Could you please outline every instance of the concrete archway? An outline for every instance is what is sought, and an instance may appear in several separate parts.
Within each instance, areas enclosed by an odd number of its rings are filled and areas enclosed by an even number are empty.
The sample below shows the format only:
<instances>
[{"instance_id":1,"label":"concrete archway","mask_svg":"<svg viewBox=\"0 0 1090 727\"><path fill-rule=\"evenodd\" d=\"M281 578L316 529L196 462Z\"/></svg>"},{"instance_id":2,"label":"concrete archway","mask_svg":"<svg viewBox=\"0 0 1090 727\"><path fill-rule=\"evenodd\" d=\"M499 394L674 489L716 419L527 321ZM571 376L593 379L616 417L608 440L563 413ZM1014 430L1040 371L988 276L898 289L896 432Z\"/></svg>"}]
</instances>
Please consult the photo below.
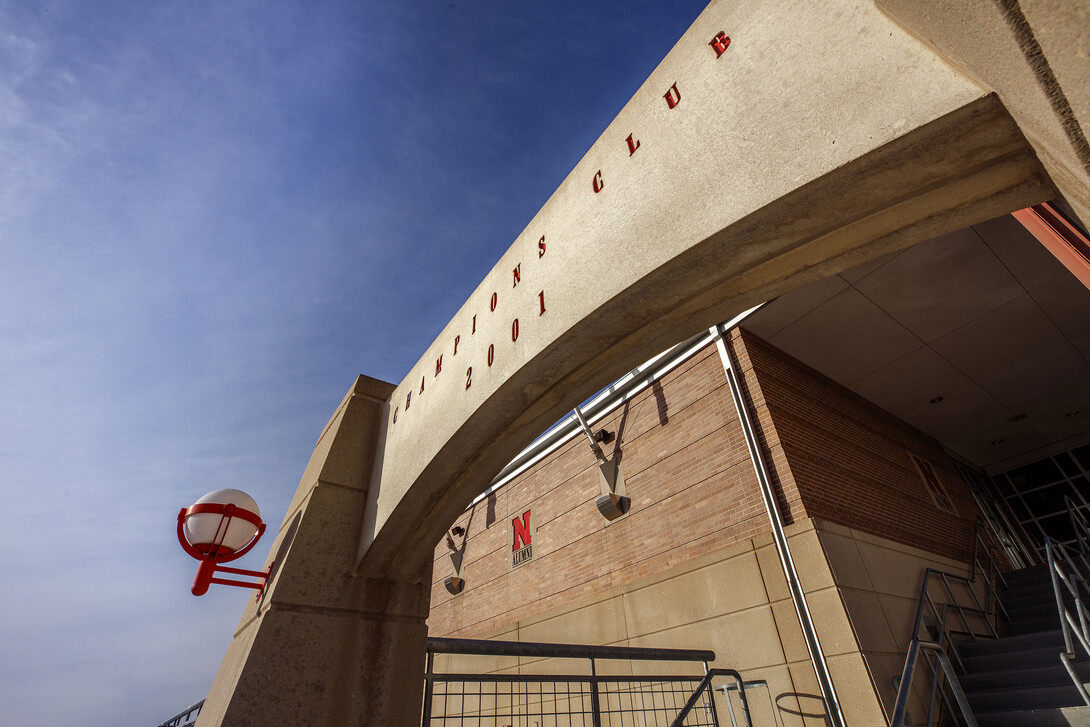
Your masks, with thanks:
<instances>
[{"instance_id":1,"label":"concrete archway","mask_svg":"<svg viewBox=\"0 0 1090 727\"><path fill-rule=\"evenodd\" d=\"M1063 172L1063 190L1081 215L1087 194L1076 134L1027 142L1027 122L1015 117L997 93L957 69L868 1L840 0L835 7L771 0L756 8L714 3L702 14L522 233L408 375L397 387L360 377L324 431L273 549L278 566L263 600L247 607L199 723L261 724L274 719L309 724L408 724L417 719L431 554L446 527L518 451L572 406L635 364L748 306L873 257L1056 196L1053 180ZM1068 122L1022 110L1045 127Z\"/></svg>"}]
</instances>

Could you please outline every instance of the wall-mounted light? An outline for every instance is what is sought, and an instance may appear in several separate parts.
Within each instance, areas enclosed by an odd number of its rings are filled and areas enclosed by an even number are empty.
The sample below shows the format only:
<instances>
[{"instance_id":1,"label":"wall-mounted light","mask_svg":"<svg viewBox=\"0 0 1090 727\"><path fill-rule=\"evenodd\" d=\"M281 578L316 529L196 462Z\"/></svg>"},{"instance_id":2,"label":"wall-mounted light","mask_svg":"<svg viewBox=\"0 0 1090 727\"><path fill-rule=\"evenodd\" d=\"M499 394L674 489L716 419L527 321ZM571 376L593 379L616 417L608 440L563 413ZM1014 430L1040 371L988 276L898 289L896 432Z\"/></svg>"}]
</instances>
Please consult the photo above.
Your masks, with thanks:
<instances>
[{"instance_id":1,"label":"wall-mounted light","mask_svg":"<svg viewBox=\"0 0 1090 727\"><path fill-rule=\"evenodd\" d=\"M220 564L240 558L252 549L265 530L256 502L247 493L234 489L220 489L204 495L194 505L179 512L177 531L178 539L185 552L201 562L190 591L198 597L206 593L211 584L218 584L258 589L258 597L262 593L273 564L264 572L225 567ZM216 578L216 571L259 579L257 583Z\"/></svg>"},{"instance_id":2,"label":"wall-mounted light","mask_svg":"<svg viewBox=\"0 0 1090 727\"><path fill-rule=\"evenodd\" d=\"M613 460L608 460L598 443L603 442L612 442L615 437L613 433L600 429L597 433L593 433L581 410L577 406L573 411L577 421L588 439L598 464L600 475L601 495L594 501L600 513L607 520L612 521L628 513L632 502L626 494L624 486L624 477L620 468L620 454L616 455Z\"/></svg>"},{"instance_id":3,"label":"wall-mounted light","mask_svg":"<svg viewBox=\"0 0 1090 727\"><path fill-rule=\"evenodd\" d=\"M446 533L445 539L447 548L451 551L450 556L454 571L453 575L445 579L444 584L447 590L453 595L459 595L465 588L465 581L462 575L466 542L466 529L461 526L456 526ZM456 545L452 536L463 537L461 546Z\"/></svg>"}]
</instances>

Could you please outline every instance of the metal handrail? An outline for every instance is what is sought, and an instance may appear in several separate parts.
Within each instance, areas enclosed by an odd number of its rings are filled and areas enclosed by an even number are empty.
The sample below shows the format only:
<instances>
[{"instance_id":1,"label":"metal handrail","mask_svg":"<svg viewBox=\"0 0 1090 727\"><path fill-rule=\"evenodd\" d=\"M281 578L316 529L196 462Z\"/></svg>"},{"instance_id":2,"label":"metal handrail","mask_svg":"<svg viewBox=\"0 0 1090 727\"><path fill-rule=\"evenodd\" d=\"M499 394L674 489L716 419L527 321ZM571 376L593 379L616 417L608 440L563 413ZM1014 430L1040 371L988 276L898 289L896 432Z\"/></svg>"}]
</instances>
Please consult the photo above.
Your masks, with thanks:
<instances>
[{"instance_id":1,"label":"metal handrail","mask_svg":"<svg viewBox=\"0 0 1090 727\"><path fill-rule=\"evenodd\" d=\"M1064 495L1065 506L1075 535L1075 541L1081 559L1086 566L1086 556L1090 554L1090 523L1068 495Z\"/></svg>"},{"instance_id":2,"label":"metal handrail","mask_svg":"<svg viewBox=\"0 0 1090 727\"><path fill-rule=\"evenodd\" d=\"M1005 584L1005 580L993 555L996 546L984 543L979 520L974 535L974 550L969 577L929 568L925 572L913 633L900 680L891 727L902 727L906 718L911 688L921 650L933 654L946 678L943 692L939 690L940 680L934 661L925 658L931 677L930 696L926 725L933 724L938 697L945 703L955 702L968 726L975 727L976 721L957 678L958 671L964 671L964 665L953 641L948 623L950 614L956 613L964 633L974 642L980 637L996 638L999 615L1006 612L998 597L999 583ZM925 606L929 607L938 631L929 638L921 638L920 632L925 626ZM960 583L972 596L973 605L961 603L952 583ZM942 584L946 597L941 600L941 609L936 603L937 593L932 598L931 587L933 578ZM970 617L980 618L987 625L988 633L978 635ZM982 603L975 587L978 577L985 587L987 603ZM956 662L956 669L947 652L948 647ZM947 697L946 690L952 692L952 699ZM981 564L982 556L986 563L986 568Z\"/></svg>"},{"instance_id":3,"label":"metal handrail","mask_svg":"<svg viewBox=\"0 0 1090 727\"><path fill-rule=\"evenodd\" d=\"M728 713L731 720L732 727L737 727L737 723L732 703L730 697L732 692L763 688L768 696L769 705L772 711L773 721L772 727L782 727L784 721L779 716L775 704L772 699L771 691L766 680L760 679L743 682L740 687L736 684L724 684L715 688L722 693L728 709Z\"/></svg>"},{"instance_id":4,"label":"metal handrail","mask_svg":"<svg viewBox=\"0 0 1090 727\"><path fill-rule=\"evenodd\" d=\"M431 723L434 687L437 682L507 684L528 684L544 682L579 683L587 685L591 708L587 714L596 727L600 725L604 714L599 691L609 683L639 685L650 681L659 683L698 682L671 724L679 727L696 706L706 700L703 707L718 725L712 682L717 678L727 677L733 680L738 691L744 723L748 727L753 727L745 685L741 675L733 669L708 668L708 662L715 660L715 652L708 650L606 646L553 643L500 641L433 637L427 639L427 656L421 724L426 727ZM509 673L447 674L434 672L436 654L574 659L588 659L590 674L513 674ZM704 676L680 677L676 675L598 675L596 665L598 659L619 659L643 661L678 661L703 662ZM732 724L735 717L731 708Z\"/></svg>"},{"instance_id":5,"label":"metal handrail","mask_svg":"<svg viewBox=\"0 0 1090 727\"><path fill-rule=\"evenodd\" d=\"M709 650L608 646L556 643L528 642L428 637L427 642L427 653L436 653L462 655L507 656L518 656L548 658L567 658L710 662L716 659L715 651Z\"/></svg>"},{"instance_id":6,"label":"metal handrail","mask_svg":"<svg viewBox=\"0 0 1090 727\"><path fill-rule=\"evenodd\" d=\"M1068 548L1062 543L1046 535L1045 548L1049 571L1064 641L1064 648L1060 655L1060 660L1084 702L1090 707L1090 697L1085 686L1072 665L1072 660L1078 657L1074 647L1076 640L1085 653L1090 657L1090 616L1084 603L1083 594L1090 598L1090 584L1085 576L1090 573L1090 566L1087 562L1087 555L1090 548L1090 524L1071 499L1065 495L1065 504L1075 535L1076 555L1081 562L1081 568L1072 558ZM1075 616L1067 607L1064 601L1065 594L1073 600Z\"/></svg>"},{"instance_id":7,"label":"metal handrail","mask_svg":"<svg viewBox=\"0 0 1090 727\"><path fill-rule=\"evenodd\" d=\"M494 641L478 639L445 639L432 637L427 640L427 658L424 674L424 701L420 724L427 727L432 719L432 704L436 683L460 682L526 684L542 682L577 683L587 684L591 706L590 716L594 727L601 727L604 711L600 692L607 683L641 684L651 681L662 683L699 681L671 725L680 725L706 692L707 702L704 706L718 725L714 695L709 690L713 679L720 676L735 679L741 688L743 681L735 669L709 668L709 663L715 660L715 652L701 649L662 649L639 646L608 646L520 641ZM590 675L551 674L436 674L434 657L438 654L556 658L566 659L585 658L590 664ZM701 662L704 668L704 676L680 677L676 675L643 675L637 676L597 675L597 659L628 659L632 661L681 662ZM747 696L742 688L740 696L744 725L752 727Z\"/></svg>"},{"instance_id":8,"label":"metal handrail","mask_svg":"<svg viewBox=\"0 0 1090 727\"><path fill-rule=\"evenodd\" d=\"M190 715L198 715L206 700L203 699L184 710L173 717L161 723L158 727L185 727L193 723L190 719Z\"/></svg>"},{"instance_id":9,"label":"metal handrail","mask_svg":"<svg viewBox=\"0 0 1090 727\"><path fill-rule=\"evenodd\" d=\"M726 336L737 320L725 325L721 324L711 328L731 394L737 416L741 426L765 511L771 527L775 547L818 684L829 724L833 727L847 727L830 669L819 639L815 622L807 604L806 596L798 574L777 502L775 490L759 444L759 438L749 412L753 402L742 388L737 375L734 357L727 345Z\"/></svg>"},{"instance_id":10,"label":"metal handrail","mask_svg":"<svg viewBox=\"0 0 1090 727\"><path fill-rule=\"evenodd\" d=\"M978 727L978 724L958 679L956 672L941 643L936 641L923 641L917 638L911 642L901 680L901 689L898 696L891 725L897 726L902 725L907 714L907 698L902 699L902 692L908 691L919 652L925 650L933 651L947 679L947 683L954 693L955 700L968 727ZM927 724L932 722L935 698L935 690L933 685ZM935 678L932 683L938 683Z\"/></svg>"},{"instance_id":11,"label":"metal handrail","mask_svg":"<svg viewBox=\"0 0 1090 727\"><path fill-rule=\"evenodd\" d=\"M1073 633L1086 655L1090 655L1090 633L1087 610L1079 591L1084 589L1090 592L1090 587L1068 554L1066 546L1046 535L1046 554L1064 642L1064 649L1060 654L1060 660L1085 703L1090 707L1090 696L1081 680L1076 673L1071 663L1077 656L1074 647ZM1064 604L1064 594L1061 584L1073 599L1079 623ZM1064 573L1062 566L1066 562L1070 572Z\"/></svg>"},{"instance_id":12,"label":"metal handrail","mask_svg":"<svg viewBox=\"0 0 1090 727\"><path fill-rule=\"evenodd\" d=\"M710 691L712 680L718 676L729 677L735 680L742 706L742 711L745 723L749 727L753 727L747 698L745 693L744 682L740 674L736 670L716 668L708 671L671 724L671 727L681 727L685 719L695 706L705 691ZM709 699L714 705L714 699L709 692Z\"/></svg>"}]
</instances>

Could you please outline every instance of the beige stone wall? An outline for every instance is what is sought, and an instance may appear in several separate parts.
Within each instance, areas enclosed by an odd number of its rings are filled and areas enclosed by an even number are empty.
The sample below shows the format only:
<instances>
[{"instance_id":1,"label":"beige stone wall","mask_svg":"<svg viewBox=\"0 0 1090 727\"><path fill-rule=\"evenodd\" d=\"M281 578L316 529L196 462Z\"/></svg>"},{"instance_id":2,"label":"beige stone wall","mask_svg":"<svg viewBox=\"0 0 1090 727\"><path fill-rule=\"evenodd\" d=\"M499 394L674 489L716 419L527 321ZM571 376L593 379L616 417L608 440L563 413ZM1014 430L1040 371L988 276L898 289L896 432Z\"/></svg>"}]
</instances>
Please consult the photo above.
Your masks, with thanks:
<instances>
[{"instance_id":1,"label":"beige stone wall","mask_svg":"<svg viewBox=\"0 0 1090 727\"><path fill-rule=\"evenodd\" d=\"M824 644L829 633L837 640L852 638L860 651L852 659L857 669L860 661L865 667L887 715L891 715L896 698L894 679L901 674L907 649L911 639L925 571L928 567L955 574L968 575L970 565L861 531L816 519L816 531L838 596L843 605L848 622L837 619L821 622ZM945 600L939 592L935 597L940 603ZM959 592L959 598L969 594ZM920 705L918 693L916 707Z\"/></svg>"},{"instance_id":2,"label":"beige stone wall","mask_svg":"<svg viewBox=\"0 0 1090 727\"><path fill-rule=\"evenodd\" d=\"M756 724L772 724L773 711L783 725L824 725L819 691L788 589L769 534L685 562L668 570L535 615L479 637L503 640L705 649L717 652L712 666L738 669L746 680L767 680L768 689L755 689L749 694ZM929 567L968 576L969 565L874 535L818 519L806 519L788 527L789 541L845 717L850 725L886 725L896 699L894 678L900 676L913 626L924 572ZM438 656L435 671L521 673L587 673L585 662L530 658ZM699 673L700 664L602 661L597 667L600 674Z\"/></svg>"},{"instance_id":3,"label":"beige stone wall","mask_svg":"<svg viewBox=\"0 0 1090 727\"><path fill-rule=\"evenodd\" d=\"M714 666L738 669L746 680L766 680L769 688L751 690L750 697L755 724L769 724L774 711L783 725L824 725L820 694L771 535L762 535L686 561L670 569L511 623L496 631L475 636L502 640L704 649L716 651ZM821 544L826 532L816 530L814 520L803 520L788 528L789 539L832 671L845 716L851 725L880 725L885 721L863 656ZM437 659L436 670L526 673L587 672L585 663L555 660L447 656ZM599 673L666 673L699 674L700 664L645 662L600 662Z\"/></svg>"},{"instance_id":4,"label":"beige stone wall","mask_svg":"<svg viewBox=\"0 0 1090 727\"><path fill-rule=\"evenodd\" d=\"M770 530L719 356L710 345L593 426L614 433L617 438L603 448L611 461L620 456L632 508L627 518L610 523L599 514L593 502L601 493L595 458L581 435L461 515L455 524L466 529L464 591L452 597L443 582L454 571L447 547L440 542L435 550L429 628L432 636L464 637L504 629L507 624L660 571ZM537 530L534 536L536 559L512 572L508 567L512 543L507 524L532 507ZM796 495L790 497L795 517L801 517L801 506Z\"/></svg>"}]
</instances>

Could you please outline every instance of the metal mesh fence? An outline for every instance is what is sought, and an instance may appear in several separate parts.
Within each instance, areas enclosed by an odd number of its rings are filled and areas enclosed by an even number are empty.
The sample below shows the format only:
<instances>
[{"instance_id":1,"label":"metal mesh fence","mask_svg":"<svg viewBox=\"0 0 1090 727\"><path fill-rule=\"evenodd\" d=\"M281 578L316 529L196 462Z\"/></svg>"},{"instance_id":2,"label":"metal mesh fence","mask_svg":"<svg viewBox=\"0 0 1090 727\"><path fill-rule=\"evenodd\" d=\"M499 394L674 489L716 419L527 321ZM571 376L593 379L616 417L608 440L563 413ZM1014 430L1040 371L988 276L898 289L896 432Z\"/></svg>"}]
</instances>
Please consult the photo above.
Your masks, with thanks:
<instances>
[{"instance_id":1,"label":"metal mesh fence","mask_svg":"<svg viewBox=\"0 0 1090 727\"><path fill-rule=\"evenodd\" d=\"M701 677L647 676L636 677L557 675L434 675L426 726L491 727L665 727L676 724L692 727L718 727L711 689L706 688ZM681 721L676 720L699 689L695 702Z\"/></svg>"}]
</instances>

